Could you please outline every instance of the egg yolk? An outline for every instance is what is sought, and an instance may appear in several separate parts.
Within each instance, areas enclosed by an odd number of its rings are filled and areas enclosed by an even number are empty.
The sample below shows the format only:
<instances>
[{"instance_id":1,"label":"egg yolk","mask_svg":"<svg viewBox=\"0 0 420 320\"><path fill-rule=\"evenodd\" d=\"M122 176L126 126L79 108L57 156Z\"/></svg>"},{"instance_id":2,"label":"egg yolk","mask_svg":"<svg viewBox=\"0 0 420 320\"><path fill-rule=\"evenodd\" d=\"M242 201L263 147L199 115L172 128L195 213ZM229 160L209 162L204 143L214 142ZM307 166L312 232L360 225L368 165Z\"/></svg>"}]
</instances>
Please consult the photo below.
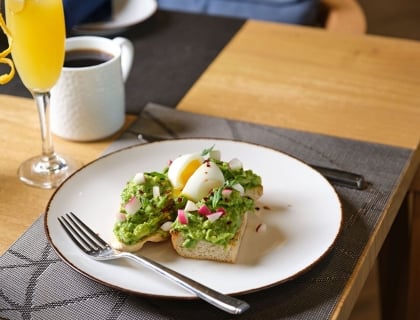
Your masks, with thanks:
<instances>
[{"instance_id":1,"label":"egg yolk","mask_svg":"<svg viewBox=\"0 0 420 320\"><path fill-rule=\"evenodd\" d=\"M198 160L197 159L189 162L185 167L180 174L179 179L180 182L183 187L187 182L188 180L191 176L202 163Z\"/></svg>"}]
</instances>

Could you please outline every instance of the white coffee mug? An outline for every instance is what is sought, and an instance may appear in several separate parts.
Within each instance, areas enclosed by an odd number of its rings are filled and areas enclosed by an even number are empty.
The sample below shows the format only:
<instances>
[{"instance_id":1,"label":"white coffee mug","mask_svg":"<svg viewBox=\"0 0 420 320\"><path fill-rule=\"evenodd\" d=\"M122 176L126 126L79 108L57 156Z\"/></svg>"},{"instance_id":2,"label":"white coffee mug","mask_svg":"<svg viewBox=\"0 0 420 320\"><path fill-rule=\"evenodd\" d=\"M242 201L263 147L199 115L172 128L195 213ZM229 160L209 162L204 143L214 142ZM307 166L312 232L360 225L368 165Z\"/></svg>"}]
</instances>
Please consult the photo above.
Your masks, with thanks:
<instances>
[{"instance_id":1,"label":"white coffee mug","mask_svg":"<svg viewBox=\"0 0 420 320\"><path fill-rule=\"evenodd\" d=\"M109 136L116 132L123 126L125 117L125 89L124 84L131 70L134 54L134 47L130 40L120 37L112 39L96 36L78 36L66 39L66 55L71 51L83 50L101 52L108 56L108 60L99 64L84 66L64 66L57 84L51 89L51 102L50 115L51 129L54 134L63 138L76 141L89 141L98 140Z\"/></svg>"}]
</instances>

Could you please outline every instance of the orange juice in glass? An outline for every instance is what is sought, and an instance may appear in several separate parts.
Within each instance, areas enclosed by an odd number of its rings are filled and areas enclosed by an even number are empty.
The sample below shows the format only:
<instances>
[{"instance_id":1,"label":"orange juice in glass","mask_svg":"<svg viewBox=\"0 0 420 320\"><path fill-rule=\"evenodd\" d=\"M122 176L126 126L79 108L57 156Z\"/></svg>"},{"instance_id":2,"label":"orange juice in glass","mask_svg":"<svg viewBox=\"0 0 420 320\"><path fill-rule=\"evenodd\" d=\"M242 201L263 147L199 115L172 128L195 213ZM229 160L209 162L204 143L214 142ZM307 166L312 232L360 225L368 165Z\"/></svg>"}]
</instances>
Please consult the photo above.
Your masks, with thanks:
<instances>
[{"instance_id":1,"label":"orange juice in glass","mask_svg":"<svg viewBox=\"0 0 420 320\"><path fill-rule=\"evenodd\" d=\"M77 162L63 158L54 152L49 120L49 112L50 90L58 80L63 65L65 50L65 24L62 0L5 0L6 22L13 40L11 54L18 73L22 81L35 99L38 109L41 127L42 149L42 154L26 161L18 168L18 176L24 182L30 185L43 188L54 188L61 184L78 166Z\"/></svg>"},{"instance_id":2,"label":"orange juice in glass","mask_svg":"<svg viewBox=\"0 0 420 320\"><path fill-rule=\"evenodd\" d=\"M23 82L28 89L36 91L49 91L56 82L60 74L64 59L65 32L64 17L62 4L62 0L6 0L5 3L7 25L13 38L12 55L14 63Z\"/></svg>"}]
</instances>

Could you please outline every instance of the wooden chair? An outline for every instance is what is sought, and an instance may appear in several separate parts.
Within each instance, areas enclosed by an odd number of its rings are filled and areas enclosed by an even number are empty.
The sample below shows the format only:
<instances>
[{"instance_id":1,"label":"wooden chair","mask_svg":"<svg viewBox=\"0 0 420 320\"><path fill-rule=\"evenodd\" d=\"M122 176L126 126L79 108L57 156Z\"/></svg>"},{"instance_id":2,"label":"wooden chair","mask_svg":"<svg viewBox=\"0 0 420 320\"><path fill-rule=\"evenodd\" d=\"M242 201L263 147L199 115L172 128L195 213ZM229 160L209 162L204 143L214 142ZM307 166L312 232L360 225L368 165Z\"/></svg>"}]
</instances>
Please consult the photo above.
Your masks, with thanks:
<instances>
[{"instance_id":1,"label":"wooden chair","mask_svg":"<svg viewBox=\"0 0 420 320\"><path fill-rule=\"evenodd\" d=\"M362 34L366 32L367 28L367 24L365 15L362 9L359 4L356 0L320 0L326 11L326 15L324 23L325 30L326 29L333 32Z\"/></svg>"}]
</instances>

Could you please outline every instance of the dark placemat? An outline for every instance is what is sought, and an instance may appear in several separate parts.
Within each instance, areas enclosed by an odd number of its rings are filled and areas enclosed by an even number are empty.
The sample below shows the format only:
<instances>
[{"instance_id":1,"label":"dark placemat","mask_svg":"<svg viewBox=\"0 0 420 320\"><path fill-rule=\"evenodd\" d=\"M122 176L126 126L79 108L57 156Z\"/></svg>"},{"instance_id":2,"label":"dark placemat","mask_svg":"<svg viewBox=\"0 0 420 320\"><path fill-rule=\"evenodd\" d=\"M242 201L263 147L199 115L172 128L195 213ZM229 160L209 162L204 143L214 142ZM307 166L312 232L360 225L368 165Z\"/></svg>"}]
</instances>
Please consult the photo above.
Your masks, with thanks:
<instances>
[{"instance_id":1,"label":"dark placemat","mask_svg":"<svg viewBox=\"0 0 420 320\"><path fill-rule=\"evenodd\" d=\"M187 113L155 105L149 104L135 123L107 152L126 146L146 142L137 136L168 138L193 137L219 137L246 141L266 145L312 163L357 172L364 175L370 184L367 189L362 191L340 187L335 187L342 201L344 218L342 230L330 252L309 270L295 279L272 288L245 295L240 297L251 304L251 309L239 317L226 314L199 300L171 300L132 295L103 286L77 273L60 260L46 240L43 229L43 215L32 225L0 259L0 317L8 319L194 319L293 319L327 319L334 311L343 289L390 199L399 181L401 173L412 154L412 150L285 129L262 126Z\"/></svg>"},{"instance_id":2,"label":"dark placemat","mask_svg":"<svg viewBox=\"0 0 420 320\"><path fill-rule=\"evenodd\" d=\"M118 36L128 37L133 42L135 49L135 58L132 70L126 82L126 112L138 114L147 102L154 101L174 108L180 100L243 24L245 20L230 18L159 10L156 14L146 21L134 26ZM15 77L9 84L0 87L0 93L27 97L31 97L29 92L23 85L17 73ZM0 48L5 39L2 40L0 35Z\"/></svg>"}]
</instances>

